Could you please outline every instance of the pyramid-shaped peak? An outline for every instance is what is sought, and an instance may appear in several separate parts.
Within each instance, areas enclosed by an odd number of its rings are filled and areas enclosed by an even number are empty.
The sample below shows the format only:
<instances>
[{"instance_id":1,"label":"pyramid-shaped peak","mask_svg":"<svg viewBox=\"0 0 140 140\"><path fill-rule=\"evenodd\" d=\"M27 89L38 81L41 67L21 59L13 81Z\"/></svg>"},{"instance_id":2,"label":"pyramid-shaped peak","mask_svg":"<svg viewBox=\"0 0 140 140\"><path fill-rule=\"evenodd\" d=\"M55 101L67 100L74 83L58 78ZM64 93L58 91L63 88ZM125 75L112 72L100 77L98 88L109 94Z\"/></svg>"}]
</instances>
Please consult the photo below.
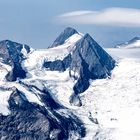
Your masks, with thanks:
<instances>
[{"instance_id":1,"label":"pyramid-shaped peak","mask_svg":"<svg viewBox=\"0 0 140 140\"><path fill-rule=\"evenodd\" d=\"M75 94L78 94L84 92L89 86L89 80L92 79L92 80L105 78L111 75L111 72L112 70L115 66L115 60L99 45L89 34L85 34L75 45L76 46L75 49L72 54L72 61L70 69L71 71L75 71L76 75L77 73L81 76L78 77L80 77L74 87Z\"/></svg>"},{"instance_id":2,"label":"pyramid-shaped peak","mask_svg":"<svg viewBox=\"0 0 140 140\"><path fill-rule=\"evenodd\" d=\"M97 43L92 37L90 34L86 33L81 39L81 40L85 40L89 42L92 42Z\"/></svg>"},{"instance_id":3,"label":"pyramid-shaped peak","mask_svg":"<svg viewBox=\"0 0 140 140\"><path fill-rule=\"evenodd\" d=\"M63 44L68 38L75 34L79 34L74 28L68 27L66 28L65 29L60 35L59 35L51 46L50 48L55 47L56 47Z\"/></svg>"},{"instance_id":4,"label":"pyramid-shaped peak","mask_svg":"<svg viewBox=\"0 0 140 140\"><path fill-rule=\"evenodd\" d=\"M89 35L91 34L86 33L76 44L76 46L79 46L80 48L83 47L81 48L85 47L83 48L92 47L94 46L95 47L100 45Z\"/></svg>"},{"instance_id":5,"label":"pyramid-shaped peak","mask_svg":"<svg viewBox=\"0 0 140 140\"><path fill-rule=\"evenodd\" d=\"M93 38L89 35L91 34L86 33L83 37L85 39L91 39Z\"/></svg>"},{"instance_id":6,"label":"pyramid-shaped peak","mask_svg":"<svg viewBox=\"0 0 140 140\"><path fill-rule=\"evenodd\" d=\"M95 40L89 35L91 34L86 33L81 40L86 40L90 42L90 41L94 41L95 43Z\"/></svg>"}]
</instances>

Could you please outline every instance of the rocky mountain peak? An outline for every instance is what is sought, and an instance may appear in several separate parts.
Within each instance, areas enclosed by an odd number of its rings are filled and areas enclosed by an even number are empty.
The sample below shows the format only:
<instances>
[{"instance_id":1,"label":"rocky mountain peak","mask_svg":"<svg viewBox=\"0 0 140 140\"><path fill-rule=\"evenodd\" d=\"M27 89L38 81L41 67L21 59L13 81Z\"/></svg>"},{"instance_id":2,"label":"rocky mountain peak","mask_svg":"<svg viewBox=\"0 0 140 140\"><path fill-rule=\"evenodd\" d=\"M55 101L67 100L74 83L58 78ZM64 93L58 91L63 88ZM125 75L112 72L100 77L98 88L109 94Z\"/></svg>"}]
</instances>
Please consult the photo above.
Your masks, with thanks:
<instances>
[{"instance_id":1,"label":"rocky mountain peak","mask_svg":"<svg viewBox=\"0 0 140 140\"><path fill-rule=\"evenodd\" d=\"M68 38L75 34L79 34L74 28L68 27L59 35L51 46L50 48L55 47L59 46L57 45L62 45Z\"/></svg>"},{"instance_id":2,"label":"rocky mountain peak","mask_svg":"<svg viewBox=\"0 0 140 140\"><path fill-rule=\"evenodd\" d=\"M89 80L92 79L99 79L108 77L111 73L111 71L115 66L115 60L101 47L100 46L89 34L86 34L84 37L79 40L76 44L76 49L73 51L72 56L72 62L70 68L70 70L77 74L78 73L80 75L76 84L74 88L76 94L79 93L84 92L89 86Z\"/></svg>"},{"instance_id":3,"label":"rocky mountain peak","mask_svg":"<svg viewBox=\"0 0 140 140\"><path fill-rule=\"evenodd\" d=\"M0 56L6 64L12 65L12 63L22 61L22 59L23 59L27 56L24 56L24 54L22 50L24 49L28 55L29 51L30 53L30 47L26 45L14 42L10 40L4 40L0 42Z\"/></svg>"},{"instance_id":4,"label":"rocky mountain peak","mask_svg":"<svg viewBox=\"0 0 140 140\"><path fill-rule=\"evenodd\" d=\"M6 79L9 81L16 81L17 78L24 78L26 77L26 73L23 69L21 64L24 59L26 59L25 52L27 55L30 51L30 47L26 45L14 42L10 40L4 40L0 42L0 56L2 63L4 63L11 66L12 67L12 71L11 71L6 75Z\"/></svg>"}]
</instances>

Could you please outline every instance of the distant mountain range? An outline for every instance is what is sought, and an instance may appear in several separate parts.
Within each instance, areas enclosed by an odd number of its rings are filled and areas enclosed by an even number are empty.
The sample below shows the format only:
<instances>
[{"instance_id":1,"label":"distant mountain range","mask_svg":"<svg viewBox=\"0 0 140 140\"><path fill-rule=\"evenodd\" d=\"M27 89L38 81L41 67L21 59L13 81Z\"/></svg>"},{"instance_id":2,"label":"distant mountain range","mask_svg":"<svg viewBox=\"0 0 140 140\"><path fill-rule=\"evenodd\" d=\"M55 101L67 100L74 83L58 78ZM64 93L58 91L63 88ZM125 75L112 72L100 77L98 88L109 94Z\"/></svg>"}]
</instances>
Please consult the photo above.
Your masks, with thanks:
<instances>
[{"instance_id":1,"label":"distant mountain range","mask_svg":"<svg viewBox=\"0 0 140 140\"><path fill-rule=\"evenodd\" d=\"M136 37L124 43L120 44L114 47L117 48L124 48L129 49L136 48L140 48L140 37Z\"/></svg>"}]
</instances>

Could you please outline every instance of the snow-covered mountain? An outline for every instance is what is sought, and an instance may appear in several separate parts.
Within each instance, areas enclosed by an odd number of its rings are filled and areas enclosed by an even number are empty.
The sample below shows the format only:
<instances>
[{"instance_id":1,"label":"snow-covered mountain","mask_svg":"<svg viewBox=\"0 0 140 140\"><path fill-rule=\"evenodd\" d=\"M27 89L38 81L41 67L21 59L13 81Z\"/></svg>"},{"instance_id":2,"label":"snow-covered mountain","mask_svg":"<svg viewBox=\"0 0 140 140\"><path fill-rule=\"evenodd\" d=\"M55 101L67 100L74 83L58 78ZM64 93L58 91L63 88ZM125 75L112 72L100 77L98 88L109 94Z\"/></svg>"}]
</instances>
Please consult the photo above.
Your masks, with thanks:
<instances>
[{"instance_id":1,"label":"snow-covered mountain","mask_svg":"<svg viewBox=\"0 0 140 140\"><path fill-rule=\"evenodd\" d=\"M48 139L53 140L67 140L77 140L81 139L86 140L94 140L98 139L103 140L125 140L128 133L130 139L140 138L138 134L135 137L135 133L139 133L139 129L133 129L132 134L130 131L129 121L138 120L139 112L139 86L140 82L139 75L140 62L139 59L133 58L129 59L124 56L119 59L119 52L115 53L113 49L106 49L106 51L88 34L83 35L72 28L68 27L61 33L50 47L46 49L31 49L29 46L17 43L8 40L0 42L0 114L0 139L7 140L16 139L20 140L25 139L30 140L34 139L39 140L44 140ZM107 52L108 52L112 55L110 56Z\"/></svg>"},{"instance_id":2,"label":"snow-covered mountain","mask_svg":"<svg viewBox=\"0 0 140 140\"><path fill-rule=\"evenodd\" d=\"M134 37L133 39L129 40L129 41L116 46L115 48L122 48L131 49L136 48L140 48L140 37Z\"/></svg>"}]
</instances>

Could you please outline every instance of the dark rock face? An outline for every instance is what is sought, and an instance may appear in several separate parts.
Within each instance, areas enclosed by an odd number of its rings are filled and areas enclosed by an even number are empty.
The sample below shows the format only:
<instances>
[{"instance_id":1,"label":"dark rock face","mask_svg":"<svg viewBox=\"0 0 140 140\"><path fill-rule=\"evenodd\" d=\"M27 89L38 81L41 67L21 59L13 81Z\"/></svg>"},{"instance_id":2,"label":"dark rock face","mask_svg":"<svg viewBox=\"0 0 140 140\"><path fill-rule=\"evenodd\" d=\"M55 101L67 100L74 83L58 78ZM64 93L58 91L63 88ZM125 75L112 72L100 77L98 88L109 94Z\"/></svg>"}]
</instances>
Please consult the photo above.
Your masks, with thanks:
<instances>
[{"instance_id":1,"label":"dark rock face","mask_svg":"<svg viewBox=\"0 0 140 140\"><path fill-rule=\"evenodd\" d=\"M73 53L72 58L72 62L70 68L72 71L79 73L80 76L77 82L74 87L75 94L77 94L85 91L89 86L89 80L92 79L99 79L108 77L111 73L111 71L115 66L115 62L112 58L112 57L107 54L90 36L89 34L86 34L83 38L76 43L76 48Z\"/></svg>"},{"instance_id":2,"label":"dark rock face","mask_svg":"<svg viewBox=\"0 0 140 140\"><path fill-rule=\"evenodd\" d=\"M16 81L18 77L19 78L23 79L27 76L26 75L25 69L24 71L20 64L16 63L14 63L13 66L13 68L6 76L7 81L13 82L11 81Z\"/></svg>"},{"instance_id":3,"label":"dark rock face","mask_svg":"<svg viewBox=\"0 0 140 140\"><path fill-rule=\"evenodd\" d=\"M9 100L10 110L11 110L11 114L7 116L1 116L0 119L0 139L4 138L5 140L18 139L40 139L45 137L47 138L49 134L50 127L49 126L49 122L46 118L44 114L38 111L36 106L28 102L25 96L17 90L11 95L11 96ZM44 133L45 132L47 133Z\"/></svg>"},{"instance_id":4,"label":"dark rock face","mask_svg":"<svg viewBox=\"0 0 140 140\"><path fill-rule=\"evenodd\" d=\"M70 27L67 28L59 35L51 46L50 48L55 47L59 46L57 45L62 45L69 37L77 33L78 35L78 32L74 29Z\"/></svg>"},{"instance_id":5,"label":"dark rock face","mask_svg":"<svg viewBox=\"0 0 140 140\"><path fill-rule=\"evenodd\" d=\"M23 69L21 65L22 62L25 58L24 54L22 53L23 45L15 42L13 42L9 40L5 40L0 42L0 57L2 58L2 62L11 66L12 66L12 71L9 72L6 77L7 81L16 81L17 78L24 78L26 77L26 73ZM30 51L30 47L26 45L24 45L24 47L28 54Z\"/></svg>"},{"instance_id":6,"label":"dark rock face","mask_svg":"<svg viewBox=\"0 0 140 140\"><path fill-rule=\"evenodd\" d=\"M70 54L67 56L62 60L58 60L51 62L53 61L50 61L44 62L43 67L47 68L48 70L55 71L64 71L70 66L72 59L71 58L71 54Z\"/></svg>"},{"instance_id":7,"label":"dark rock face","mask_svg":"<svg viewBox=\"0 0 140 140\"><path fill-rule=\"evenodd\" d=\"M80 76L77 81L73 88L74 91L76 95L83 92L87 89L88 89L89 85L89 79L91 78L90 75L91 75L88 68L90 67L88 65L83 59L82 62L81 61L83 67L80 68L80 73L79 74Z\"/></svg>"},{"instance_id":8,"label":"dark rock face","mask_svg":"<svg viewBox=\"0 0 140 140\"><path fill-rule=\"evenodd\" d=\"M53 109L47 108L37 105L38 104L28 102L28 101L24 95L24 94L17 90L15 90L11 96L9 100L9 109L11 110L11 114L7 116L0 115L0 139L7 140L15 139L16 140L28 140L26 139L31 140L33 139L38 140L42 140L51 139L49 140L59 139L64 140L70 138L71 132L77 133L81 138L85 136L85 129L81 121L73 114L69 112L68 111L68 116L63 115L63 116ZM47 99L46 102L48 101Z\"/></svg>"}]
</instances>

